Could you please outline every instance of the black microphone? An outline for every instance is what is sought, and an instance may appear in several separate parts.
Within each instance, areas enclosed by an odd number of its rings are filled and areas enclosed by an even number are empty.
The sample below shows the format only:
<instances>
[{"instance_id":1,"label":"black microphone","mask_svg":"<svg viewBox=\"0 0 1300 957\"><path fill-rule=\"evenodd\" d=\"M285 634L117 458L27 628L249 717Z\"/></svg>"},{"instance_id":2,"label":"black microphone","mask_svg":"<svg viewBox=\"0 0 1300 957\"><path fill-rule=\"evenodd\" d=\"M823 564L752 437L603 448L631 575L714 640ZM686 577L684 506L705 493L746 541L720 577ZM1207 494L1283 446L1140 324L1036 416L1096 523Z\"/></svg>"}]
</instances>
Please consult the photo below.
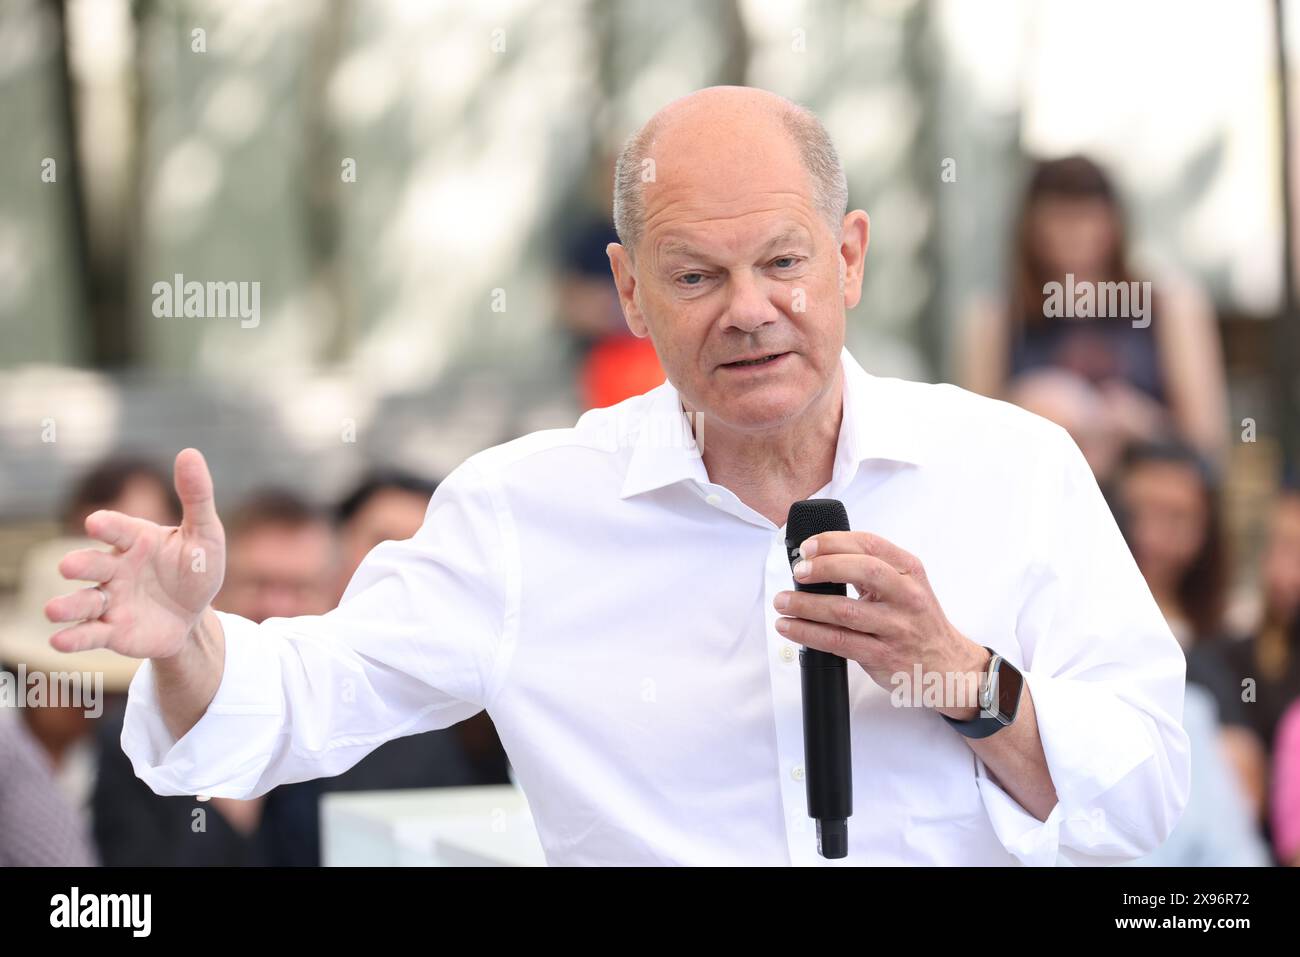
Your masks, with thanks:
<instances>
[{"instance_id":1,"label":"black microphone","mask_svg":"<svg viewBox=\"0 0 1300 957\"><path fill-rule=\"evenodd\" d=\"M852 815L852 785L847 660L836 655L803 647L799 653L801 669L806 781L809 816L816 821L818 852L827 859L839 859L848 856L847 818ZM795 502L788 513L785 545L792 568L800 559L798 548L807 538L822 532L851 530L844 503L833 499L813 499ZM838 583L803 584L795 581L796 591L833 595L847 595L846 585Z\"/></svg>"}]
</instances>

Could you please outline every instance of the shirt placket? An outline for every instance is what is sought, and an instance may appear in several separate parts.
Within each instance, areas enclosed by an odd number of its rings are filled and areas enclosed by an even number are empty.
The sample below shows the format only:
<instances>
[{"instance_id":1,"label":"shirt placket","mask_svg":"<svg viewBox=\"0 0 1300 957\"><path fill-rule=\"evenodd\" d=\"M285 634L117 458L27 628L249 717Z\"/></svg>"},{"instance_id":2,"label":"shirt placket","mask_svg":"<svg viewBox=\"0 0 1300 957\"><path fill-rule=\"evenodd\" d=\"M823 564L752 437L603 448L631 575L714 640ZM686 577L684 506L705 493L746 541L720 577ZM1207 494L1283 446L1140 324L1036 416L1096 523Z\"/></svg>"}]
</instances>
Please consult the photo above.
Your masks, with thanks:
<instances>
[{"instance_id":1,"label":"shirt placket","mask_svg":"<svg viewBox=\"0 0 1300 957\"><path fill-rule=\"evenodd\" d=\"M772 605L777 593L793 588L793 581L786 555L783 529L774 530L765 566L764 601L765 632L772 692L777 746L777 771L783 807L787 845L792 865L818 864L821 860L816 853L815 827L807 812L802 721L802 698L798 644L780 635L774 627L778 614Z\"/></svg>"},{"instance_id":2,"label":"shirt placket","mask_svg":"<svg viewBox=\"0 0 1300 957\"><path fill-rule=\"evenodd\" d=\"M778 615L773 604L776 594L793 588L794 584L785 548L785 528L771 528L771 522L740 501L728 488L711 483L698 483L695 490L707 504L747 522L763 526L771 537L764 570L764 632L771 685L777 748L777 777L780 789L788 852L792 865L817 866L829 863L817 854L815 825L807 812L802 711L802 689L798 654L800 645L780 635L774 627ZM835 497L845 482L838 466L835 477L810 498Z\"/></svg>"}]
</instances>

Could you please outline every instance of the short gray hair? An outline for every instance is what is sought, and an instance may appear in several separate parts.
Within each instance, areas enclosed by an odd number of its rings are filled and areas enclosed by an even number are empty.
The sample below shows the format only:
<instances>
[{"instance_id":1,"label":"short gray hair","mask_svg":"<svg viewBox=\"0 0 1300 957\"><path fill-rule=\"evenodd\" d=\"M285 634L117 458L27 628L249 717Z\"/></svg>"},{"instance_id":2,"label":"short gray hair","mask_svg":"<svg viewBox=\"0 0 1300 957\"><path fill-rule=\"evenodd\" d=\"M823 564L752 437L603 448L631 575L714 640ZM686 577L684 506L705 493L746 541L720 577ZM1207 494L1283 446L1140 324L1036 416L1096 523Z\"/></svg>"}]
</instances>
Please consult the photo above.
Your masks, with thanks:
<instances>
[{"instance_id":1,"label":"short gray hair","mask_svg":"<svg viewBox=\"0 0 1300 957\"><path fill-rule=\"evenodd\" d=\"M798 150L813 183L815 205L837 235L847 210L848 198L847 178L833 143L820 119L806 107L787 101L779 107L781 120ZM627 140L616 161L613 206L614 224L621 244L631 252L640 240L644 221L641 170L660 123L653 118Z\"/></svg>"}]
</instances>

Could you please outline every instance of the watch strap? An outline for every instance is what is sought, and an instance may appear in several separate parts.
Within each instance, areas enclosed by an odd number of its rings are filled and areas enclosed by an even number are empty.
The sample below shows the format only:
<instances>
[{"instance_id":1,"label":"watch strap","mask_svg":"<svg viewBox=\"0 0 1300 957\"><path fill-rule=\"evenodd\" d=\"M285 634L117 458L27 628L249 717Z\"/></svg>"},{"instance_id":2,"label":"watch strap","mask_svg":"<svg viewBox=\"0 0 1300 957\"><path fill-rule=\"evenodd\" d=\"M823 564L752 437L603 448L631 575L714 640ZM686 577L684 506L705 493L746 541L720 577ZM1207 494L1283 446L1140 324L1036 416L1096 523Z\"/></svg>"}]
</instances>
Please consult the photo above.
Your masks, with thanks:
<instances>
[{"instance_id":1,"label":"watch strap","mask_svg":"<svg viewBox=\"0 0 1300 957\"><path fill-rule=\"evenodd\" d=\"M988 737L1007 726L994 715L984 713L981 707L981 712L976 718L966 721L960 721L952 718L947 715L941 715L947 723L964 736L974 739L980 739ZM995 660L1000 658L1003 666L1014 667L995 651L985 646L986 650L990 652L990 668ZM981 698L984 690L981 686Z\"/></svg>"}]
</instances>

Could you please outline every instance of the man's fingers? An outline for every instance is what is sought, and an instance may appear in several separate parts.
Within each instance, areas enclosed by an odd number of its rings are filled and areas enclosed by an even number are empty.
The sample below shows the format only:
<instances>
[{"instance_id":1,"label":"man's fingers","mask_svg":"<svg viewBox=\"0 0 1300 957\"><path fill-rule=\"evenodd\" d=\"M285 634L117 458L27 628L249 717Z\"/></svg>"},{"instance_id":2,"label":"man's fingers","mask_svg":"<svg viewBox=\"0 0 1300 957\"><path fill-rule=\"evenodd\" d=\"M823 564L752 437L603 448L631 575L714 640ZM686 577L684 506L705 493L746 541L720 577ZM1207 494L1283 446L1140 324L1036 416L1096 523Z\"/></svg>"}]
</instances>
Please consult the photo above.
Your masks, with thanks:
<instances>
[{"instance_id":1,"label":"man's fingers","mask_svg":"<svg viewBox=\"0 0 1300 957\"><path fill-rule=\"evenodd\" d=\"M104 593L92 587L54 598L47 602L44 609L47 619L52 622L78 621L86 619L97 618L105 609Z\"/></svg>"},{"instance_id":2,"label":"man's fingers","mask_svg":"<svg viewBox=\"0 0 1300 957\"><path fill-rule=\"evenodd\" d=\"M813 649L860 661L870 661L885 649L885 645L880 639L837 626L795 618L780 618L778 622L778 631L791 640Z\"/></svg>"},{"instance_id":3,"label":"man's fingers","mask_svg":"<svg viewBox=\"0 0 1300 957\"><path fill-rule=\"evenodd\" d=\"M781 595L789 600L779 612L785 616L847 628L866 634L877 635L888 631L894 615L886 606L877 603L867 602L843 596L831 596L797 592L785 592Z\"/></svg>"},{"instance_id":4,"label":"man's fingers","mask_svg":"<svg viewBox=\"0 0 1300 957\"><path fill-rule=\"evenodd\" d=\"M181 451L175 460L174 473L175 488L182 505L182 527L188 531L201 532L211 532L211 527L219 524L215 505L211 475L202 454L196 449L188 448Z\"/></svg>"},{"instance_id":5,"label":"man's fingers","mask_svg":"<svg viewBox=\"0 0 1300 957\"><path fill-rule=\"evenodd\" d=\"M82 623L72 627L61 630L51 637L50 645L58 651L68 653L106 647L112 635L112 626L104 622L96 620Z\"/></svg>"},{"instance_id":6,"label":"man's fingers","mask_svg":"<svg viewBox=\"0 0 1300 957\"><path fill-rule=\"evenodd\" d=\"M67 580L105 582L110 581L116 571L120 558L110 553L97 549L88 548L71 551L59 562L58 568L61 575Z\"/></svg>"},{"instance_id":7,"label":"man's fingers","mask_svg":"<svg viewBox=\"0 0 1300 957\"><path fill-rule=\"evenodd\" d=\"M100 510L90 514L85 521L85 529L89 536L124 551L128 550L134 544L143 528L149 524L144 520L128 516L120 512L108 510Z\"/></svg>"},{"instance_id":8,"label":"man's fingers","mask_svg":"<svg viewBox=\"0 0 1300 957\"><path fill-rule=\"evenodd\" d=\"M881 536L866 532L852 531L831 531L812 536L805 545L816 541L811 547L812 555L847 554L871 555L885 561L902 574L912 574L921 569L920 561L910 553Z\"/></svg>"},{"instance_id":9,"label":"man's fingers","mask_svg":"<svg viewBox=\"0 0 1300 957\"><path fill-rule=\"evenodd\" d=\"M873 594L877 600L888 602L900 595L903 584L902 575L891 565L878 557L862 554L831 554L809 559L805 559L796 565L794 576L799 583L808 584L831 582L855 585L861 595Z\"/></svg>"}]
</instances>

